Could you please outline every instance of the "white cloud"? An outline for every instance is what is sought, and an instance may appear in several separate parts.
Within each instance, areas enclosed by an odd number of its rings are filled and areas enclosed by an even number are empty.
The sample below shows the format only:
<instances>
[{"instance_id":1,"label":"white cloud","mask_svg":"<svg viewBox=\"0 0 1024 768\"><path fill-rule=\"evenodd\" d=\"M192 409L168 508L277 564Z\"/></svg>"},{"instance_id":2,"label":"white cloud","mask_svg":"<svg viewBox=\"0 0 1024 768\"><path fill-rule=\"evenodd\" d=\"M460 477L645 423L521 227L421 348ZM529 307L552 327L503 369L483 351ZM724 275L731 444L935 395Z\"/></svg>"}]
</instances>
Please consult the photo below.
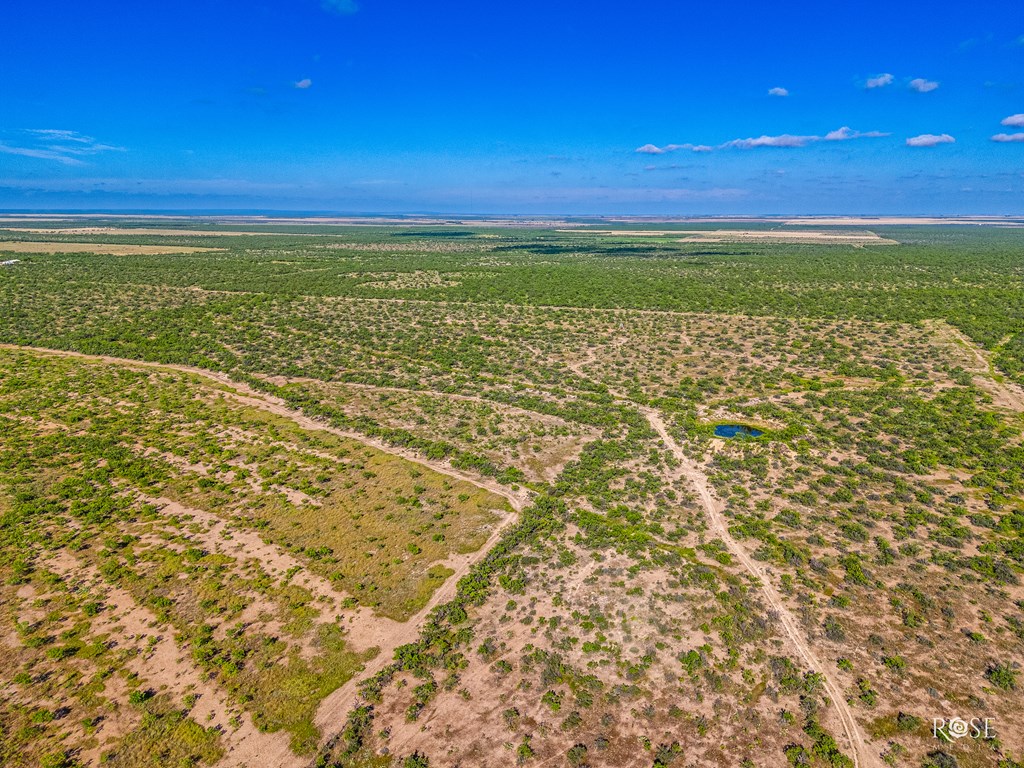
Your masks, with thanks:
<instances>
[{"instance_id":1,"label":"white cloud","mask_svg":"<svg viewBox=\"0 0 1024 768\"><path fill-rule=\"evenodd\" d=\"M106 151L125 151L123 147L104 144L97 142L93 137L83 135L73 131L53 129L30 129L23 132L33 139L42 142L48 142L51 150L61 153L80 155L94 154Z\"/></svg>"},{"instance_id":2,"label":"white cloud","mask_svg":"<svg viewBox=\"0 0 1024 768\"><path fill-rule=\"evenodd\" d=\"M884 87L890 85L894 80L894 76L888 73L884 73L875 77L867 79L865 83L865 88L870 89L874 89Z\"/></svg>"},{"instance_id":3,"label":"white cloud","mask_svg":"<svg viewBox=\"0 0 1024 768\"><path fill-rule=\"evenodd\" d=\"M836 141L847 140L855 137L855 132L851 130L848 126L844 126L826 134L824 138L827 141Z\"/></svg>"},{"instance_id":4,"label":"white cloud","mask_svg":"<svg viewBox=\"0 0 1024 768\"><path fill-rule=\"evenodd\" d=\"M323 9L340 15L352 15L358 11L359 7L355 0L323 0L322 5Z\"/></svg>"},{"instance_id":5,"label":"white cloud","mask_svg":"<svg viewBox=\"0 0 1024 768\"><path fill-rule=\"evenodd\" d=\"M719 146L723 148L732 147L746 149L765 147L778 147L787 148L802 147L821 138L814 136L804 136L784 134L775 136L763 135L759 137L731 140Z\"/></svg>"},{"instance_id":6,"label":"white cloud","mask_svg":"<svg viewBox=\"0 0 1024 768\"><path fill-rule=\"evenodd\" d=\"M789 93L788 89L781 87L774 87L768 90L768 94L772 96L783 97L787 97Z\"/></svg>"},{"instance_id":7,"label":"white cloud","mask_svg":"<svg viewBox=\"0 0 1024 768\"><path fill-rule=\"evenodd\" d=\"M667 144L664 146L657 146L654 144L645 144L642 146L638 146L635 151L643 155L664 155L669 152L678 152L681 150L685 150L689 152L713 152L719 148L718 146L711 146L708 144Z\"/></svg>"},{"instance_id":8,"label":"white cloud","mask_svg":"<svg viewBox=\"0 0 1024 768\"><path fill-rule=\"evenodd\" d=\"M1015 134L1000 133L992 136L992 141L1003 143L1007 143L1024 142L1024 132L1013 133Z\"/></svg>"},{"instance_id":9,"label":"white cloud","mask_svg":"<svg viewBox=\"0 0 1024 768\"><path fill-rule=\"evenodd\" d=\"M825 141L842 141L860 138L873 138L888 137L890 133L875 131L862 132L853 130L846 126L844 126L836 130L829 132L821 139Z\"/></svg>"},{"instance_id":10,"label":"white cloud","mask_svg":"<svg viewBox=\"0 0 1024 768\"><path fill-rule=\"evenodd\" d=\"M948 134L934 135L936 134L923 134L918 136L909 138L905 141L907 146L916 147L932 147L943 144L955 143L955 138Z\"/></svg>"},{"instance_id":11,"label":"white cloud","mask_svg":"<svg viewBox=\"0 0 1024 768\"><path fill-rule=\"evenodd\" d=\"M1001 125L1009 127L1024 127L1024 113L1008 116L1001 121Z\"/></svg>"},{"instance_id":12,"label":"white cloud","mask_svg":"<svg viewBox=\"0 0 1024 768\"><path fill-rule=\"evenodd\" d=\"M308 78L305 78L294 83L294 87L297 89L302 89L304 90L310 88L312 84L312 80Z\"/></svg>"},{"instance_id":13,"label":"white cloud","mask_svg":"<svg viewBox=\"0 0 1024 768\"><path fill-rule=\"evenodd\" d=\"M686 150L694 152L707 152L711 151L715 148L707 145L696 145L689 143L682 144L667 144L664 149L668 151Z\"/></svg>"},{"instance_id":14,"label":"white cloud","mask_svg":"<svg viewBox=\"0 0 1024 768\"><path fill-rule=\"evenodd\" d=\"M716 146L689 143L681 144L668 144L663 147L647 144L635 149L637 153L654 155L681 150L686 150L697 153L703 153L732 148L743 149L753 149L766 147L781 148L799 148L823 141L828 142L843 141L862 138L874 138L885 137L892 134L876 131L860 132L845 126L823 135L794 135L790 134L770 135L730 140Z\"/></svg>"},{"instance_id":15,"label":"white cloud","mask_svg":"<svg viewBox=\"0 0 1024 768\"><path fill-rule=\"evenodd\" d=\"M917 78L910 81L908 85L911 89L920 93L927 93L935 90L939 87L939 83L935 81L931 81L921 78Z\"/></svg>"},{"instance_id":16,"label":"white cloud","mask_svg":"<svg viewBox=\"0 0 1024 768\"><path fill-rule=\"evenodd\" d=\"M656 155L682 150L686 150L694 152L710 152L715 148L707 145L697 145L686 143L684 144L668 144L663 147L659 147L652 144L646 144L636 149L636 153Z\"/></svg>"},{"instance_id":17,"label":"white cloud","mask_svg":"<svg viewBox=\"0 0 1024 768\"><path fill-rule=\"evenodd\" d=\"M876 138L888 136L891 134L877 131L862 132L843 126L822 136L816 135L794 135L786 134L775 136L763 136L755 138L739 139L724 143L721 147L734 147L746 149L764 147L781 147L785 148L802 147L822 141L830 142L851 140L862 138Z\"/></svg>"}]
</instances>

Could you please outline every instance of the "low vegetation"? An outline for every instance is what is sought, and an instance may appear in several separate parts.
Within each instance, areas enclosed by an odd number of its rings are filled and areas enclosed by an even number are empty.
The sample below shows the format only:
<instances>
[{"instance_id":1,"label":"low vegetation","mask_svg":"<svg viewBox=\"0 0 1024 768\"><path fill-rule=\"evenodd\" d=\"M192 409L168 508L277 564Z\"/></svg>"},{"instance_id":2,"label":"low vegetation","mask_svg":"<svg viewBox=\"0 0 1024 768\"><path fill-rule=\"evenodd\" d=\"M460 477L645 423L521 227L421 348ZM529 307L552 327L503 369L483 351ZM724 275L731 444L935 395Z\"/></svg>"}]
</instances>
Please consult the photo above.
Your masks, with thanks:
<instances>
[{"instance_id":1,"label":"low vegetation","mask_svg":"<svg viewBox=\"0 0 1024 768\"><path fill-rule=\"evenodd\" d=\"M838 692L870 754L890 765L1007 765L1021 759L1019 688L1024 657L1024 466L1019 229L881 226L886 243L680 242L685 238L487 227L324 228L316 239L284 226L269 234L169 220L160 236L150 221L90 234L7 232L11 240L218 248L209 253L21 255L0 274L0 342L111 358L64 357L29 348L0 350L0 657L11 672L0 691L0 754L8 765L126 763L157 753L179 764L212 764L253 738L285 764L346 768L425 765L850 766L856 753L834 697ZM936 743L929 725L936 716L989 717L995 736ZM713 430L724 423L756 427L760 437L721 439ZM699 482L712 489L725 530L709 516ZM793 631L821 664L808 669ZM678 450L660 438L651 414L662 421Z\"/></svg>"}]
</instances>

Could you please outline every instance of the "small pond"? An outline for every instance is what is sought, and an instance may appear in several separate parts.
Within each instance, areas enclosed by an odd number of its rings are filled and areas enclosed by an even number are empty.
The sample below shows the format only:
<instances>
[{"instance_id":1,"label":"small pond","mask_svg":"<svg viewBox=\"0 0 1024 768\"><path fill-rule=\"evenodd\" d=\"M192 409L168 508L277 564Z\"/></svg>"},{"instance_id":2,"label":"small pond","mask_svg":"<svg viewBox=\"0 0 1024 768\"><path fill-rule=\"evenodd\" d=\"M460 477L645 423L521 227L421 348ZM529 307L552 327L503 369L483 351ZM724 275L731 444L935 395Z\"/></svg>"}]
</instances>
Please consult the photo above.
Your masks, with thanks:
<instances>
[{"instance_id":1,"label":"small pond","mask_svg":"<svg viewBox=\"0 0 1024 768\"><path fill-rule=\"evenodd\" d=\"M743 438L754 437L758 437L762 435L763 431L744 425L726 424L716 425L714 432L714 436L724 438L731 438L738 437Z\"/></svg>"}]
</instances>

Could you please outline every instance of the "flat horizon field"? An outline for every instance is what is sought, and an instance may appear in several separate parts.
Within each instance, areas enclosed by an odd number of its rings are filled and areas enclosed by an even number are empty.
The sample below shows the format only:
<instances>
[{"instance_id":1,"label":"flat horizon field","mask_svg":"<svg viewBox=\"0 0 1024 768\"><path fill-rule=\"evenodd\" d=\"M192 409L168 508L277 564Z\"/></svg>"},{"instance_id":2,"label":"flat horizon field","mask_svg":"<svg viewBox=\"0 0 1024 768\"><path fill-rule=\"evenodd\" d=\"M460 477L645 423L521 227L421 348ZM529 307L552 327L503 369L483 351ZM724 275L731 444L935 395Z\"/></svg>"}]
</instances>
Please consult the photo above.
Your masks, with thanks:
<instances>
[{"instance_id":1,"label":"flat horizon field","mask_svg":"<svg viewBox=\"0 0 1024 768\"><path fill-rule=\"evenodd\" d=\"M1024 218L696 217L286 217L19 213L0 217L0 677L0 764L13 767L158 766L397 768L492 766L795 766L939 768L1022 765L1024 633Z\"/></svg>"}]
</instances>

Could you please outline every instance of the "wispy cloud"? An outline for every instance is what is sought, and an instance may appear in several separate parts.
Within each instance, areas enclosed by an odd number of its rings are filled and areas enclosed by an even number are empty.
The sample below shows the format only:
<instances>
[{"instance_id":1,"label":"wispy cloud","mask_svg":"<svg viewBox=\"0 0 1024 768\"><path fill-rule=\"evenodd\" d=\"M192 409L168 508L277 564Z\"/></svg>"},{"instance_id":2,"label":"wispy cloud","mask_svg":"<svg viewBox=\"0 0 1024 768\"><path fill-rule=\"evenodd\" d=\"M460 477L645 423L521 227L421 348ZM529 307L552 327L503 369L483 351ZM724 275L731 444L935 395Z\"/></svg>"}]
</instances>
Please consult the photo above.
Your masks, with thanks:
<instances>
[{"instance_id":1,"label":"wispy cloud","mask_svg":"<svg viewBox=\"0 0 1024 768\"><path fill-rule=\"evenodd\" d=\"M781 87L774 87L768 90L768 94L772 96L781 97L786 97L790 94L787 88Z\"/></svg>"},{"instance_id":2,"label":"wispy cloud","mask_svg":"<svg viewBox=\"0 0 1024 768\"><path fill-rule=\"evenodd\" d=\"M909 88L919 93L927 93L936 90L940 84L936 81L930 81L923 78L915 78L908 83Z\"/></svg>"},{"instance_id":3,"label":"wispy cloud","mask_svg":"<svg viewBox=\"0 0 1024 768\"><path fill-rule=\"evenodd\" d=\"M906 145L913 147L933 147L942 144L946 144L955 143L955 138L948 134L934 135L936 134L923 134L918 136L912 137L906 139Z\"/></svg>"},{"instance_id":4,"label":"wispy cloud","mask_svg":"<svg viewBox=\"0 0 1024 768\"><path fill-rule=\"evenodd\" d=\"M687 170L693 167L692 165L674 163L667 165L648 165L644 167L643 171L664 171L683 170Z\"/></svg>"},{"instance_id":5,"label":"wispy cloud","mask_svg":"<svg viewBox=\"0 0 1024 768\"><path fill-rule=\"evenodd\" d=\"M294 88L304 90L310 88L312 84L312 80L308 78L304 78L294 83Z\"/></svg>"},{"instance_id":6,"label":"wispy cloud","mask_svg":"<svg viewBox=\"0 0 1024 768\"><path fill-rule=\"evenodd\" d=\"M58 162L67 165L85 165L85 163L77 158L49 150L26 147L11 146L7 144L0 142L0 153Z\"/></svg>"},{"instance_id":7,"label":"wispy cloud","mask_svg":"<svg viewBox=\"0 0 1024 768\"><path fill-rule=\"evenodd\" d=\"M894 76L888 72L874 77L868 78L863 86L867 89L874 89L884 87L890 85L894 80Z\"/></svg>"},{"instance_id":8,"label":"wispy cloud","mask_svg":"<svg viewBox=\"0 0 1024 768\"><path fill-rule=\"evenodd\" d=\"M1024 132L1019 132L1011 134L1003 133L996 134L991 137L992 141L1003 143L1007 143L1024 142Z\"/></svg>"},{"instance_id":9,"label":"wispy cloud","mask_svg":"<svg viewBox=\"0 0 1024 768\"><path fill-rule=\"evenodd\" d=\"M87 164L81 158L111 151L126 151L121 147L102 143L91 137L72 131L60 129L29 129L18 132L19 139L14 144L0 140L0 153L50 161L70 166Z\"/></svg>"},{"instance_id":10,"label":"wispy cloud","mask_svg":"<svg viewBox=\"0 0 1024 768\"><path fill-rule=\"evenodd\" d=\"M93 138L81 135L73 131L57 129L30 129L25 132L38 137L42 139L54 141L63 141L75 143L88 144L93 143Z\"/></svg>"},{"instance_id":11,"label":"wispy cloud","mask_svg":"<svg viewBox=\"0 0 1024 768\"><path fill-rule=\"evenodd\" d=\"M359 5L353 0L322 0L322 6L324 10L341 15L351 15L356 13L359 9Z\"/></svg>"},{"instance_id":12,"label":"wispy cloud","mask_svg":"<svg viewBox=\"0 0 1024 768\"><path fill-rule=\"evenodd\" d=\"M1024 127L1024 113L1008 116L1001 121L1001 125L1009 127Z\"/></svg>"},{"instance_id":13,"label":"wispy cloud","mask_svg":"<svg viewBox=\"0 0 1024 768\"><path fill-rule=\"evenodd\" d=\"M125 148L117 146L101 143L92 137L83 135L73 131L53 129L30 129L24 132L41 143L48 143L48 148L56 152L77 155L90 155L108 151L125 151Z\"/></svg>"},{"instance_id":14,"label":"wispy cloud","mask_svg":"<svg viewBox=\"0 0 1024 768\"><path fill-rule=\"evenodd\" d=\"M681 144L669 144L662 147L652 144L645 144L634 151L643 154L659 155L680 150L686 150L699 153L725 149L752 149L769 147L780 148L798 148L821 142L834 142L865 138L874 138L885 137L892 134L878 131L860 132L845 126L822 135L802 135L784 134L735 139L724 142L716 146L689 143Z\"/></svg>"}]
</instances>

